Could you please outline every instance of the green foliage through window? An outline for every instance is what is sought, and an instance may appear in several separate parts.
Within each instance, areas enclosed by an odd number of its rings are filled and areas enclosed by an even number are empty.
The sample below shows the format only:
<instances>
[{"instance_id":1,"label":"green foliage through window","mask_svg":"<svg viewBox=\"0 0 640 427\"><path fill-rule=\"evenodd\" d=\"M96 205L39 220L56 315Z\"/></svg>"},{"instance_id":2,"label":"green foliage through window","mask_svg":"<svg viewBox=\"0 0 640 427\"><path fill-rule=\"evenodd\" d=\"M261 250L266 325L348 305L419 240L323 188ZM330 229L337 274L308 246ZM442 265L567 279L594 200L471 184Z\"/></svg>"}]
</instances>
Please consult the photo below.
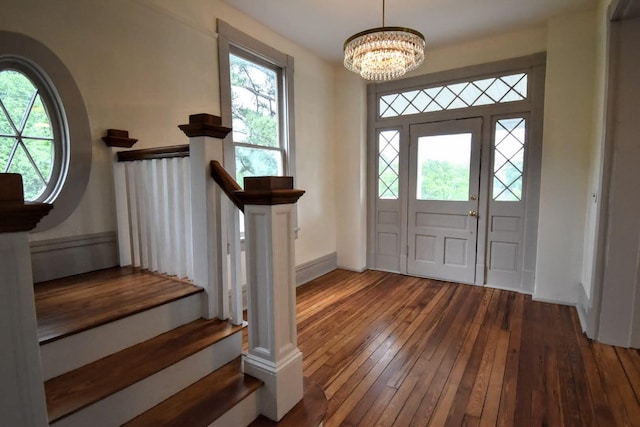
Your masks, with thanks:
<instances>
[{"instance_id":1,"label":"green foliage through window","mask_svg":"<svg viewBox=\"0 0 640 427\"><path fill-rule=\"evenodd\" d=\"M498 201L520 201L522 198L522 193L526 123L524 118L511 118L498 120L495 127L493 191L493 200Z\"/></svg>"},{"instance_id":2,"label":"green foliage through window","mask_svg":"<svg viewBox=\"0 0 640 427\"><path fill-rule=\"evenodd\" d=\"M381 199L398 199L399 193L399 131L395 130L388 130L386 131L381 131L378 136L379 155L378 162L378 197Z\"/></svg>"},{"instance_id":3,"label":"green foliage through window","mask_svg":"<svg viewBox=\"0 0 640 427\"><path fill-rule=\"evenodd\" d=\"M10 69L0 70L0 172L18 173L22 175L25 199L30 201L38 199L48 187L52 174L55 157L53 130L50 118L36 85L24 74L19 71Z\"/></svg>"},{"instance_id":4,"label":"green foliage through window","mask_svg":"<svg viewBox=\"0 0 640 427\"><path fill-rule=\"evenodd\" d=\"M459 201L465 201L469 199L469 190L471 147L472 136L469 132L460 134L449 134L419 137L418 142L418 163L417 192L416 196L418 200Z\"/></svg>"},{"instance_id":5,"label":"green foliage through window","mask_svg":"<svg viewBox=\"0 0 640 427\"><path fill-rule=\"evenodd\" d=\"M235 145L236 169L236 180L243 186L245 176L270 176L283 175L283 150L280 142L278 128L279 124L278 87L278 73L274 70L236 55L230 54L230 61L233 140Z\"/></svg>"}]
</instances>

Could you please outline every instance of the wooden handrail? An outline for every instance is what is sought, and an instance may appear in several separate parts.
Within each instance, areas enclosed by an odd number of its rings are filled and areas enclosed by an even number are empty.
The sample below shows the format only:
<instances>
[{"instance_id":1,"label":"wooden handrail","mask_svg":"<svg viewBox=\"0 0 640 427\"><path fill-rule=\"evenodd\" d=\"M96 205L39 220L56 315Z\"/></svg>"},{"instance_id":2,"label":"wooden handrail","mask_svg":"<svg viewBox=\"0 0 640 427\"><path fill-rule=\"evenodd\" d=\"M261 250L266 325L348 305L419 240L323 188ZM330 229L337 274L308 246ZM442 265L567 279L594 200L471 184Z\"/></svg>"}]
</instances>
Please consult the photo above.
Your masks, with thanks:
<instances>
[{"instance_id":1,"label":"wooden handrail","mask_svg":"<svg viewBox=\"0 0 640 427\"><path fill-rule=\"evenodd\" d=\"M211 172L211 176L229 198L240 211L244 212L244 202L237 197L237 192L242 191L240 186L235 180L224 168L218 161L213 160L210 162Z\"/></svg>"},{"instance_id":2,"label":"wooden handrail","mask_svg":"<svg viewBox=\"0 0 640 427\"><path fill-rule=\"evenodd\" d=\"M121 151L117 153L117 158L119 162L160 159L165 158L188 157L190 154L189 145L176 145L178 146L173 146L154 148L143 149L137 150Z\"/></svg>"}]
</instances>

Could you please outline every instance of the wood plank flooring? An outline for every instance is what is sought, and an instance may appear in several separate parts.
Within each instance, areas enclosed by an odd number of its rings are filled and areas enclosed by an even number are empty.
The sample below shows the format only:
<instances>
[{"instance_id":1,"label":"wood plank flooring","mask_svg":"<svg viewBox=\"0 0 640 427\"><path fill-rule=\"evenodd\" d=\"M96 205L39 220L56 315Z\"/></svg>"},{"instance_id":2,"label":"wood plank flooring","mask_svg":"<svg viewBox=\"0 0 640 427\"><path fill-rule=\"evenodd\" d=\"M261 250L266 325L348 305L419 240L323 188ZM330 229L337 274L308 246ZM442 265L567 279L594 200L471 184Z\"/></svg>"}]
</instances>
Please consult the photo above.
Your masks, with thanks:
<instances>
[{"instance_id":1,"label":"wood plank flooring","mask_svg":"<svg viewBox=\"0 0 640 427\"><path fill-rule=\"evenodd\" d=\"M304 373L322 386L328 399L327 426L640 426L640 354L638 350L617 348L589 341L582 333L574 308L532 301L531 297L511 292L372 271L357 273L337 270L299 288L297 298L298 344L304 356Z\"/></svg>"},{"instance_id":2,"label":"wood plank flooring","mask_svg":"<svg viewBox=\"0 0 640 427\"><path fill-rule=\"evenodd\" d=\"M175 300L203 291L203 289L179 280L129 267L117 267L36 284L34 288L38 327L38 337L41 344L45 343L147 310L170 301ZM110 286L102 286L108 282Z\"/></svg>"}]
</instances>

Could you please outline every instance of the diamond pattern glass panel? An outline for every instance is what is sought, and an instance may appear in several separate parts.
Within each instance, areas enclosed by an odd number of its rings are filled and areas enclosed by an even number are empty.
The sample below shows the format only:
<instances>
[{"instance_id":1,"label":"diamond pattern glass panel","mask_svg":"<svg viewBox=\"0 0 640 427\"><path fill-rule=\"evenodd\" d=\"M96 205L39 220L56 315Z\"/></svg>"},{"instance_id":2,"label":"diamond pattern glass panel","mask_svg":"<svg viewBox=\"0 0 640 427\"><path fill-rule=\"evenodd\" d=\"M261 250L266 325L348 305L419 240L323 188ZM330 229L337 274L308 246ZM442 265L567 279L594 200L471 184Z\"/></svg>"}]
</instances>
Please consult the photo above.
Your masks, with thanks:
<instances>
[{"instance_id":1,"label":"diamond pattern glass panel","mask_svg":"<svg viewBox=\"0 0 640 427\"><path fill-rule=\"evenodd\" d=\"M520 101L527 99L527 73L519 73L495 78L488 78L467 82L461 82L448 85L385 95L380 97L379 114L381 118L395 117L422 113L501 103Z\"/></svg>"},{"instance_id":2,"label":"diamond pattern glass panel","mask_svg":"<svg viewBox=\"0 0 640 427\"><path fill-rule=\"evenodd\" d=\"M524 118L510 118L496 121L494 145L493 201L518 201L522 200L522 190L524 163L524 153L526 129L526 122Z\"/></svg>"},{"instance_id":3,"label":"diamond pattern glass panel","mask_svg":"<svg viewBox=\"0 0 640 427\"><path fill-rule=\"evenodd\" d=\"M399 193L399 130L388 130L379 132L378 137L379 158L378 159L378 197L381 199L398 199Z\"/></svg>"}]
</instances>

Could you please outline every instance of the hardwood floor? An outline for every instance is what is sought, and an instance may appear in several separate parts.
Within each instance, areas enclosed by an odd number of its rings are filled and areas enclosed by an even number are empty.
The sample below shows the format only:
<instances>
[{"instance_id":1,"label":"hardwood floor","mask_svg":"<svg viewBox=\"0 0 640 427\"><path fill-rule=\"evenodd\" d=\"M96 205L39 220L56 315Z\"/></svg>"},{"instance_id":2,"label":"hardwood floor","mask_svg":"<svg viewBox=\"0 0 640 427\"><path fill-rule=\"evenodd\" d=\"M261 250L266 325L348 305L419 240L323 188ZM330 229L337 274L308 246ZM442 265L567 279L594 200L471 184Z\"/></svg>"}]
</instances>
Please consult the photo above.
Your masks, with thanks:
<instances>
[{"instance_id":1,"label":"hardwood floor","mask_svg":"<svg viewBox=\"0 0 640 427\"><path fill-rule=\"evenodd\" d=\"M372 271L357 273L337 270L297 289L298 345L304 355L304 373L322 386L329 401L325 426L596 426L640 426L640 354L637 350L617 348L589 341L582 333L574 308L532 301L531 297L511 292Z\"/></svg>"}]
</instances>

